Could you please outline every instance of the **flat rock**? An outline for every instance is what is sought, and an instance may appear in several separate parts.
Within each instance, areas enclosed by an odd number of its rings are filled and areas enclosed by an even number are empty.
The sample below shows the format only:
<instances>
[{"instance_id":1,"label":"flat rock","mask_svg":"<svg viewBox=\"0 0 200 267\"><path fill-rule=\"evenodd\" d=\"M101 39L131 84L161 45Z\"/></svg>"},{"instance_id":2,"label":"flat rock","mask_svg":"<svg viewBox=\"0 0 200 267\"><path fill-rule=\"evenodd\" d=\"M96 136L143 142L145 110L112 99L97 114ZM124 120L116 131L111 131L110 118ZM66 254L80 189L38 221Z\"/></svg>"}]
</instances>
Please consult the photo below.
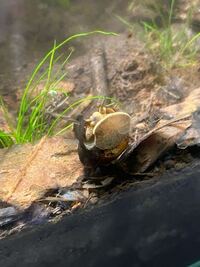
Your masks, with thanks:
<instances>
[{"instance_id":1,"label":"flat rock","mask_svg":"<svg viewBox=\"0 0 200 267\"><path fill-rule=\"evenodd\" d=\"M0 178L1 182L0 195L0 200L4 201L23 209L28 207L35 201L41 198L48 189L69 186L73 184L82 173L82 166L80 162L76 151L77 147L77 143L72 139L65 139L62 137L57 137L49 138L45 137L34 145L28 144L15 146L11 148L0 150Z\"/></svg>"}]
</instances>

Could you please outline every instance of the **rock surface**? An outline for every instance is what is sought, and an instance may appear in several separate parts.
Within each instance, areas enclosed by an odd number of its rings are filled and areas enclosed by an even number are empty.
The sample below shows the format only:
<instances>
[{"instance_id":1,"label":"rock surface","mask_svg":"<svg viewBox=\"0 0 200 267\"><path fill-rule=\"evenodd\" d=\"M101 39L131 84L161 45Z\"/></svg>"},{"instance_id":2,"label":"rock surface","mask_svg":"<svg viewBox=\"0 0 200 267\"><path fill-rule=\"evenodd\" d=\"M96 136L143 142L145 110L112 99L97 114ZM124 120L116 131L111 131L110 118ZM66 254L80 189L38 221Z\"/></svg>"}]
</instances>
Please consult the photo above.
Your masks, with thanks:
<instances>
[{"instance_id":1,"label":"rock surface","mask_svg":"<svg viewBox=\"0 0 200 267\"><path fill-rule=\"evenodd\" d=\"M15 146L11 148L0 150L0 177L1 181L0 198L1 200L17 206L21 208L26 208L31 205L31 203L41 198L48 189L69 186L73 184L82 173L82 166L78 158L76 150L77 146L76 142L72 139L65 139L62 137L58 137L48 138L44 137L35 145L28 144L21 146Z\"/></svg>"}]
</instances>

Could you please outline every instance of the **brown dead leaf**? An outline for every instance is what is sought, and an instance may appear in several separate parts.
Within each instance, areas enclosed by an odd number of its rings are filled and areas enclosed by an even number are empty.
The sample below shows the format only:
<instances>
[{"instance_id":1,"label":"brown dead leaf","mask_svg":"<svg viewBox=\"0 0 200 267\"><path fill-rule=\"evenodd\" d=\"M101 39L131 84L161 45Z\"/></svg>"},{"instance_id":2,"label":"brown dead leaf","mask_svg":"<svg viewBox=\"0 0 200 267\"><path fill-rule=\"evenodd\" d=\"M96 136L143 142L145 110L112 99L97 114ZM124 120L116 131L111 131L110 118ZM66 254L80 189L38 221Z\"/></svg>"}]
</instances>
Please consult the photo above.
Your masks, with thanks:
<instances>
[{"instance_id":1,"label":"brown dead leaf","mask_svg":"<svg viewBox=\"0 0 200 267\"><path fill-rule=\"evenodd\" d=\"M198 110L192 114L191 123L191 125L177 141L176 144L177 144L179 148L184 149L188 147L188 146L199 145L200 143L200 110Z\"/></svg>"},{"instance_id":2,"label":"brown dead leaf","mask_svg":"<svg viewBox=\"0 0 200 267\"><path fill-rule=\"evenodd\" d=\"M153 129L148 133L141 137L136 142L134 141L129 147L130 149L125 152L122 156L120 160L120 164L122 168L132 174L137 173L141 173L145 171L165 152L171 148L182 135L191 124L191 120L187 119L188 120L178 121L172 122L163 120L159 122L154 129Z\"/></svg>"},{"instance_id":3,"label":"brown dead leaf","mask_svg":"<svg viewBox=\"0 0 200 267\"><path fill-rule=\"evenodd\" d=\"M175 123L171 125L166 126L158 130L157 130L148 136L145 140L140 143L134 153L135 153L136 157L135 158L135 168L134 172L142 172L146 171L148 167L152 165L162 154L171 148L191 124L191 120L186 120L188 121L183 121Z\"/></svg>"},{"instance_id":4,"label":"brown dead leaf","mask_svg":"<svg viewBox=\"0 0 200 267\"><path fill-rule=\"evenodd\" d=\"M69 186L71 186L82 173L82 166L78 158L76 150L77 149L77 145L73 139L67 140L61 137L48 138L44 137L40 142L35 145L28 144L19 146L15 146L9 149L0 150L0 167L1 171L0 174L1 180L0 199L22 208L26 208L31 205L31 203L41 198L48 189Z\"/></svg>"},{"instance_id":5,"label":"brown dead leaf","mask_svg":"<svg viewBox=\"0 0 200 267\"><path fill-rule=\"evenodd\" d=\"M197 88L190 93L185 99L184 101L178 104L171 105L165 108L161 109L161 113L166 117L172 118L172 120L160 120L158 124L151 131L140 138L134 146L134 151L131 156L131 162L135 164L131 167L131 172L143 172L156 161L159 157L176 143L185 148L190 144L192 145L200 143L200 120L197 112L200 107L200 88Z\"/></svg>"},{"instance_id":6,"label":"brown dead leaf","mask_svg":"<svg viewBox=\"0 0 200 267\"><path fill-rule=\"evenodd\" d=\"M199 109L200 105L200 88L198 88L196 89L191 91L191 93L186 97L184 101L178 104L171 105L160 110L166 116L171 117L169 118L174 118L186 115L186 114L190 114L190 115Z\"/></svg>"}]
</instances>

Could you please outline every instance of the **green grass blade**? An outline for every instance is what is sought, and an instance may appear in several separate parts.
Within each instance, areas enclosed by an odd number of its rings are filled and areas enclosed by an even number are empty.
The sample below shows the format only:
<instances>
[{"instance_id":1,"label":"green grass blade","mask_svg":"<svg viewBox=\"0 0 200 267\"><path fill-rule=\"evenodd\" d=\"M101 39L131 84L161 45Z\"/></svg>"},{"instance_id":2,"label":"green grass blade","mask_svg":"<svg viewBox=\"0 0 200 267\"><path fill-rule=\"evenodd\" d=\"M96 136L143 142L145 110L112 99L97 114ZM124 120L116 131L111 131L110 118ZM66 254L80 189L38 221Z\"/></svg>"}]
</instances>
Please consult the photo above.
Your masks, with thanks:
<instances>
[{"instance_id":1,"label":"green grass blade","mask_svg":"<svg viewBox=\"0 0 200 267\"><path fill-rule=\"evenodd\" d=\"M27 95L33 82L35 77L43 65L52 54L53 53L71 41L78 38L83 37L84 37L95 34L111 35L115 35L116 36L117 34L113 32L106 32L98 30L94 31L88 32L86 32L73 35L69 37L59 44L49 51L42 59L36 67L33 72L27 84L23 94L19 111L18 118L17 128L16 130L19 135L21 131L23 126L24 115L27 111L28 107L28 104Z\"/></svg>"},{"instance_id":2,"label":"green grass blade","mask_svg":"<svg viewBox=\"0 0 200 267\"><path fill-rule=\"evenodd\" d=\"M180 54L183 55L186 50L199 38L200 38L200 33L199 33L195 35L194 35L192 39L188 41L182 49L181 48Z\"/></svg>"},{"instance_id":3,"label":"green grass blade","mask_svg":"<svg viewBox=\"0 0 200 267\"><path fill-rule=\"evenodd\" d=\"M47 135L52 135L54 129L57 124L62 117L63 116L68 112L73 109L75 108L82 103L86 101L93 100L100 100L98 99L106 100L115 101L117 103L119 102L115 100L115 99L111 97L99 96L88 96L90 97L86 97L78 100L73 103L60 114L59 115L52 123L48 130Z\"/></svg>"},{"instance_id":4,"label":"green grass blade","mask_svg":"<svg viewBox=\"0 0 200 267\"><path fill-rule=\"evenodd\" d=\"M169 13L168 26L170 26L172 21L173 11L174 13L174 8L175 0L171 0L170 11Z\"/></svg>"},{"instance_id":5,"label":"green grass blade","mask_svg":"<svg viewBox=\"0 0 200 267\"><path fill-rule=\"evenodd\" d=\"M66 131L73 128L73 123L71 123L65 127L61 130L56 133L55 132L55 136L61 135L62 134Z\"/></svg>"},{"instance_id":6,"label":"green grass blade","mask_svg":"<svg viewBox=\"0 0 200 267\"><path fill-rule=\"evenodd\" d=\"M14 142L11 135L8 133L3 132L5 131L0 130L0 147L2 148L9 147L14 144Z\"/></svg>"}]
</instances>

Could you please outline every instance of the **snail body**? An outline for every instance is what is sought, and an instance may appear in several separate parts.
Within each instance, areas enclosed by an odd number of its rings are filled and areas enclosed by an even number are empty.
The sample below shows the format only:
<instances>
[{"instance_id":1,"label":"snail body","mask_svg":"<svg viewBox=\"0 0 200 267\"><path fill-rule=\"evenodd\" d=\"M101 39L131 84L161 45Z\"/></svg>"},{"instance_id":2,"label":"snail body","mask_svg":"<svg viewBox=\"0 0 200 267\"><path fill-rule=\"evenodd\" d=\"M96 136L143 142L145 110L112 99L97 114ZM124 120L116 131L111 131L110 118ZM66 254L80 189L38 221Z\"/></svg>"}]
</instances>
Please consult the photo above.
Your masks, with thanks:
<instances>
[{"instance_id":1,"label":"snail body","mask_svg":"<svg viewBox=\"0 0 200 267\"><path fill-rule=\"evenodd\" d=\"M126 148L129 142L129 133L130 129L131 117L127 113L119 111L115 111L114 109L104 107L94 112L89 118L85 119L83 117L79 117L79 123L75 125L74 130L76 136L79 141L78 151L79 157L86 169L89 168L95 169L96 167L107 166L111 164Z\"/></svg>"}]
</instances>

